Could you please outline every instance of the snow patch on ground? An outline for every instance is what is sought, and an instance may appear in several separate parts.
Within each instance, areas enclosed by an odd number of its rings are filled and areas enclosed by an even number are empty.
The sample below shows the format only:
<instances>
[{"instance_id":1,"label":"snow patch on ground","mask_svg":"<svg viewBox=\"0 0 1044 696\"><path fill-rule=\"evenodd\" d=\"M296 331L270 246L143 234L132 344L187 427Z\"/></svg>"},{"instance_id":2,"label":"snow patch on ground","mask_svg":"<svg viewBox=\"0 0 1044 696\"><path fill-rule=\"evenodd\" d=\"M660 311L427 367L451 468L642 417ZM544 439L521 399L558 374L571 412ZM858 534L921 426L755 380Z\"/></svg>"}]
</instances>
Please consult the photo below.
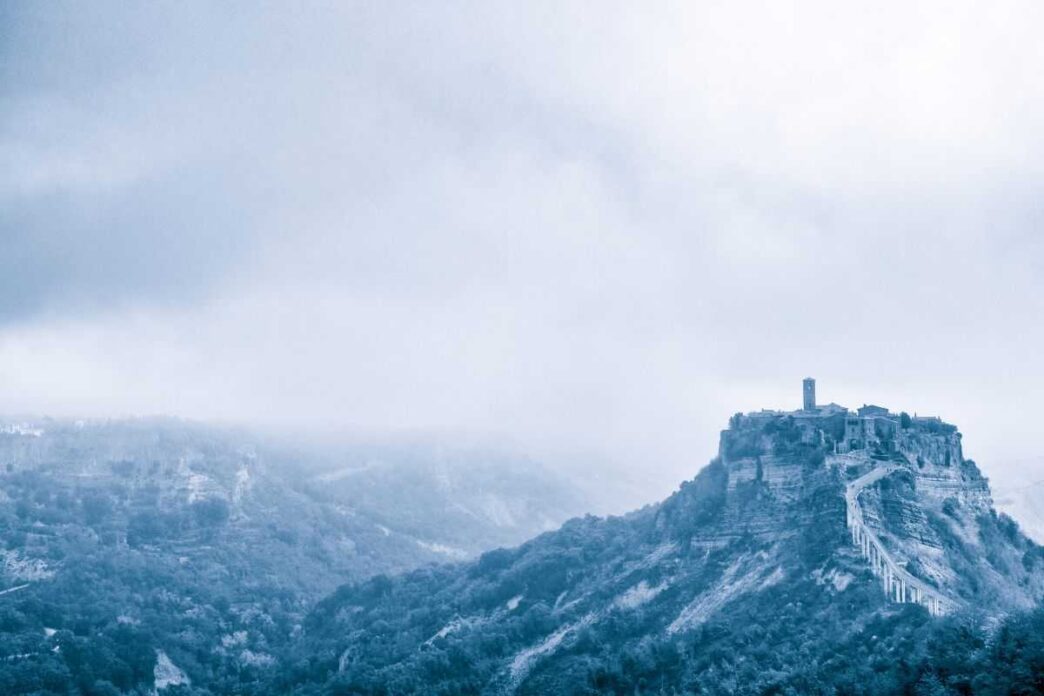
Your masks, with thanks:
<instances>
[{"instance_id":1,"label":"snow patch on ground","mask_svg":"<svg viewBox=\"0 0 1044 696\"><path fill-rule=\"evenodd\" d=\"M759 590L763 590L777 584L783 580L786 575L781 566L779 566L762 581L758 588Z\"/></svg>"},{"instance_id":2,"label":"snow patch on ground","mask_svg":"<svg viewBox=\"0 0 1044 696\"><path fill-rule=\"evenodd\" d=\"M160 650L156 650L157 661L154 670L154 675L155 691L159 691L171 686L186 685L190 685L191 681L184 671L182 670L173 663L164 651Z\"/></svg>"},{"instance_id":3,"label":"snow patch on ground","mask_svg":"<svg viewBox=\"0 0 1044 696\"><path fill-rule=\"evenodd\" d=\"M660 545L655 548L643 557L626 562L619 569L615 577L616 580L620 580L625 579L635 572L654 567L660 564L669 556L678 552L679 546L671 541Z\"/></svg>"},{"instance_id":4,"label":"snow patch on ground","mask_svg":"<svg viewBox=\"0 0 1044 696\"><path fill-rule=\"evenodd\" d=\"M268 667L275 663L275 658L267 653L255 652L248 649L244 649L239 656L240 663L246 665L256 667Z\"/></svg>"},{"instance_id":5,"label":"snow patch on ground","mask_svg":"<svg viewBox=\"0 0 1044 696\"><path fill-rule=\"evenodd\" d=\"M552 612L555 615L562 614L581 602L585 597L583 596L572 600L554 608Z\"/></svg>"},{"instance_id":6,"label":"snow patch on ground","mask_svg":"<svg viewBox=\"0 0 1044 696\"><path fill-rule=\"evenodd\" d=\"M651 567L656 565L666 557L671 554L676 552L679 547L674 542L668 542L659 546L641 560L639 565L642 567Z\"/></svg>"},{"instance_id":7,"label":"snow patch on ground","mask_svg":"<svg viewBox=\"0 0 1044 696\"><path fill-rule=\"evenodd\" d=\"M241 630L222 636L221 641L223 647L230 648L246 644L248 639L248 632L244 630Z\"/></svg>"},{"instance_id":8,"label":"snow patch on ground","mask_svg":"<svg viewBox=\"0 0 1044 696\"><path fill-rule=\"evenodd\" d=\"M349 666L354 655L355 650L351 647L347 647L341 654L338 661L338 673L344 673Z\"/></svg>"},{"instance_id":9,"label":"snow patch on ground","mask_svg":"<svg viewBox=\"0 0 1044 696\"><path fill-rule=\"evenodd\" d=\"M851 583L855 579L854 576L848 573L835 573L832 581L834 588L837 592L843 592Z\"/></svg>"},{"instance_id":10,"label":"snow patch on ground","mask_svg":"<svg viewBox=\"0 0 1044 696\"><path fill-rule=\"evenodd\" d=\"M561 627L537 644L521 651L513 658L510 667L511 682L516 685L522 681L537 660L542 657L553 653L562 643L568 635L589 625L595 618L594 614L589 614L578 621Z\"/></svg>"},{"instance_id":11,"label":"snow patch on ground","mask_svg":"<svg viewBox=\"0 0 1044 696\"><path fill-rule=\"evenodd\" d=\"M471 556L466 550L441 544L436 542L427 542L420 540L414 540L421 547L432 552L452 558L456 560L465 560Z\"/></svg>"},{"instance_id":12,"label":"snow patch on ground","mask_svg":"<svg viewBox=\"0 0 1044 696\"><path fill-rule=\"evenodd\" d=\"M5 577L25 582L44 580L51 578L56 574L43 559L26 558L19 549L6 550L0 549L0 571Z\"/></svg>"},{"instance_id":13,"label":"snow patch on ground","mask_svg":"<svg viewBox=\"0 0 1044 696\"><path fill-rule=\"evenodd\" d=\"M704 622L726 604L744 594L770 586L782 579L783 573L779 567L769 570L766 561L766 554L762 553L754 557L744 556L737 559L725 570L717 585L698 595L685 607L668 627L666 632L673 634L696 627Z\"/></svg>"},{"instance_id":14,"label":"snow patch on ground","mask_svg":"<svg viewBox=\"0 0 1044 696\"><path fill-rule=\"evenodd\" d=\"M469 624L463 619L458 617L454 619L440 629L424 643L429 644L438 638L443 638L459 630Z\"/></svg>"},{"instance_id":15,"label":"snow patch on ground","mask_svg":"<svg viewBox=\"0 0 1044 696\"><path fill-rule=\"evenodd\" d=\"M468 628L486 623L488 620L481 616L465 617L457 616L441 628L423 643L427 645L436 640Z\"/></svg>"},{"instance_id":16,"label":"snow patch on ground","mask_svg":"<svg viewBox=\"0 0 1044 696\"><path fill-rule=\"evenodd\" d=\"M812 579L819 585L824 586L829 585L833 587L836 592L842 592L853 582L855 578L852 574L836 569L831 569L825 573L820 569L816 569L811 574Z\"/></svg>"},{"instance_id":17,"label":"snow patch on ground","mask_svg":"<svg viewBox=\"0 0 1044 696\"><path fill-rule=\"evenodd\" d=\"M666 581L657 585L652 587L643 579L636 585L630 588L614 600L614 606L623 609L631 610L637 608L653 599L665 589L669 586Z\"/></svg>"}]
</instances>

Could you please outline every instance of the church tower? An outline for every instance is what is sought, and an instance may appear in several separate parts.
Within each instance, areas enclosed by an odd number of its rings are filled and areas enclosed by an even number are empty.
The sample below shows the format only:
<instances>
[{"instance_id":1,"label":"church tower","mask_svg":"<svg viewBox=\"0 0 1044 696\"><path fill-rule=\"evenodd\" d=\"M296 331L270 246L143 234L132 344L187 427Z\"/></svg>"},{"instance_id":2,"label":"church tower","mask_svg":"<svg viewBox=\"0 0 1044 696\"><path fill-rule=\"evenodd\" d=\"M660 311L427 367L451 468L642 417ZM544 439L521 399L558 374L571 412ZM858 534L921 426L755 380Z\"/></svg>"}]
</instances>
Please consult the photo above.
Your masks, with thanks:
<instances>
[{"instance_id":1,"label":"church tower","mask_svg":"<svg viewBox=\"0 0 1044 696\"><path fill-rule=\"evenodd\" d=\"M815 382L815 378L808 377L803 380L803 410L808 411L812 411L816 409Z\"/></svg>"}]
</instances>

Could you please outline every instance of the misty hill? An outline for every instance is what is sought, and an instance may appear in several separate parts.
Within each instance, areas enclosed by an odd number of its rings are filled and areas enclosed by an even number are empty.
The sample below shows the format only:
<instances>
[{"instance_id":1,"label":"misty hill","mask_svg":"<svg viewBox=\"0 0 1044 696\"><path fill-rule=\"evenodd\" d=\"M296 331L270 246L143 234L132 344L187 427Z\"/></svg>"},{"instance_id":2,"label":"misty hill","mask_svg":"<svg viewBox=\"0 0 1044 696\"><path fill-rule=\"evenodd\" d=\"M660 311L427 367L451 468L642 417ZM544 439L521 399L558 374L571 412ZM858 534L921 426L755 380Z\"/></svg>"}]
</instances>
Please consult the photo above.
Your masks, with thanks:
<instances>
[{"instance_id":1,"label":"misty hill","mask_svg":"<svg viewBox=\"0 0 1044 696\"><path fill-rule=\"evenodd\" d=\"M435 553L440 560L461 560L498 546L512 546L545 531L557 528L565 519L563 515L588 511L597 506L591 492L563 475L554 473L534 461L485 448L449 448L443 445L422 442L406 444L355 445L334 458L327 456L316 462L304 485L317 496L339 502L394 534L413 538L419 546Z\"/></svg>"},{"instance_id":2,"label":"misty hill","mask_svg":"<svg viewBox=\"0 0 1044 696\"><path fill-rule=\"evenodd\" d=\"M582 510L582 497L565 482L536 465L489 452L434 451L416 443L304 448L247 433L161 419L94 422L38 421L0 424L0 693L127 690L192 680L224 694L224 679L251 679L251 673L268 671L300 630L299 624L317 600L343 583L441 561L466 558L478 551L523 540ZM467 479L471 467L480 473L475 481Z\"/></svg>"},{"instance_id":3,"label":"misty hill","mask_svg":"<svg viewBox=\"0 0 1044 696\"><path fill-rule=\"evenodd\" d=\"M798 412L737 414L722 434L718 457L665 501L621 517L576 519L515 549L492 551L467 564L423 569L341 588L313 611L291 658L270 686L272 693L523 693L866 693L1029 693L1044 686L1044 614L1036 608L1044 591L1044 554L1010 519L993 511L989 488L975 463L963 457L960 432L950 424L869 407L855 414L837 406L813 407Z\"/></svg>"},{"instance_id":4,"label":"misty hill","mask_svg":"<svg viewBox=\"0 0 1044 696\"><path fill-rule=\"evenodd\" d=\"M1041 477L1044 470L1044 460L1034 461L1030 466L1018 467L1022 483L1005 485L994 489L995 504L998 510L1003 511L1018 521L1023 530L1038 543L1044 543L1044 481Z\"/></svg>"}]
</instances>

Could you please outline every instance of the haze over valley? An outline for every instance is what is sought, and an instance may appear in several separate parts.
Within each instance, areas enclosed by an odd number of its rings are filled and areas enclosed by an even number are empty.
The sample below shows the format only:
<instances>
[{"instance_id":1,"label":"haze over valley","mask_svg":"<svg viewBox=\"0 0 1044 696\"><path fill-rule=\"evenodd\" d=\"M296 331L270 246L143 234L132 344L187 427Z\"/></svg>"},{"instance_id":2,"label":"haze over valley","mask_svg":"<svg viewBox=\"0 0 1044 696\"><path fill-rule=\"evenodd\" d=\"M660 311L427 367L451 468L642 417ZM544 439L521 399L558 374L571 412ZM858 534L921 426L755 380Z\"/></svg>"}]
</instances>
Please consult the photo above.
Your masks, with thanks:
<instances>
[{"instance_id":1,"label":"haze over valley","mask_svg":"<svg viewBox=\"0 0 1044 696\"><path fill-rule=\"evenodd\" d=\"M954 696L1044 693L1044 459L1039 412L1044 392L1044 245L1040 184L1044 179L1044 5L1035 2L732 3L512 2L90 2L8 0L0 15L0 694L39 696L761 695Z\"/></svg>"}]
</instances>

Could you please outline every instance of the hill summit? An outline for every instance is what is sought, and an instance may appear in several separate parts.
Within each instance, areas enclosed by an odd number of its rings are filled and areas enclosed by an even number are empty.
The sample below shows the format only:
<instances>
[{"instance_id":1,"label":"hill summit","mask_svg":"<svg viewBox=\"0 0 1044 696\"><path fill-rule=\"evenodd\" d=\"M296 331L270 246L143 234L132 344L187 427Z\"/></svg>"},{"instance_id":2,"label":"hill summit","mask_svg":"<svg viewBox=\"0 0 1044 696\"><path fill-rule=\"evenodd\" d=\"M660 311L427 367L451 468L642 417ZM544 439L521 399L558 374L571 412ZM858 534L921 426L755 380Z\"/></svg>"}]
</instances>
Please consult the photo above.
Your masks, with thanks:
<instances>
[{"instance_id":1,"label":"hill summit","mask_svg":"<svg viewBox=\"0 0 1044 696\"><path fill-rule=\"evenodd\" d=\"M576 519L515 549L493 551L468 564L430 568L342 588L318 606L306 624L296 666L283 674L276 688L310 694L319 682L334 693L893 693L919 685L992 678L985 667L976 675L934 666L931 649L973 651L962 664L1002 664L984 655L995 647L986 628L1037 605L1044 591L1044 554L1011 520L993 511L988 484L975 463L964 458L958 428L937 418L914 417L869 404L852 411L836 404L816 405L814 380L807 379L800 411L735 414L721 435L718 456L667 500L621 517Z\"/></svg>"}]
</instances>

